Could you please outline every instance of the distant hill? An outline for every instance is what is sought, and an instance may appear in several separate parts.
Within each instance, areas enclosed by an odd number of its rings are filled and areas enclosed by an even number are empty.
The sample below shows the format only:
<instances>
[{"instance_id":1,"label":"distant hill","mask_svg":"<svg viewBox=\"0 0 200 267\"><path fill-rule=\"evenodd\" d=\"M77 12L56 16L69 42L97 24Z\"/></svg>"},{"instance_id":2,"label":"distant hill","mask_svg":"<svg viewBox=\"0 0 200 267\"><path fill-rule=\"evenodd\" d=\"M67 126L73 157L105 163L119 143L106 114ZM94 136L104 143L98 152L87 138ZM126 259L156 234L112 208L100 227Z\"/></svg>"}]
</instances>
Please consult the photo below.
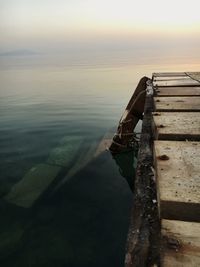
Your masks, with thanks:
<instances>
[{"instance_id":1,"label":"distant hill","mask_svg":"<svg viewBox=\"0 0 200 267\"><path fill-rule=\"evenodd\" d=\"M18 50L13 50L1 53L0 52L0 56L28 56L36 55L40 54L36 52L31 50L24 49L20 49Z\"/></svg>"}]
</instances>

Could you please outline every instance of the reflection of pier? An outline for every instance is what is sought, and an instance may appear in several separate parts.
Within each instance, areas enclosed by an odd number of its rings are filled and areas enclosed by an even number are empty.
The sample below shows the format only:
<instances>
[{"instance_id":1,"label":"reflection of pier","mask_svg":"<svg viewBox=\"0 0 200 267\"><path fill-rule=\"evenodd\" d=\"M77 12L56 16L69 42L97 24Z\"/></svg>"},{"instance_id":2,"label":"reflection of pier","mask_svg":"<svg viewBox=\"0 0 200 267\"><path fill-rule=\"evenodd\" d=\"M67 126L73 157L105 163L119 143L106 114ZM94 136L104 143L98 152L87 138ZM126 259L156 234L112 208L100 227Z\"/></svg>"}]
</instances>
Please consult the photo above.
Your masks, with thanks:
<instances>
[{"instance_id":1,"label":"reflection of pier","mask_svg":"<svg viewBox=\"0 0 200 267\"><path fill-rule=\"evenodd\" d=\"M184 266L193 267L200 266L200 171L200 85L199 81L200 75L197 73L154 73L151 82L148 83L144 111L144 115L136 175L135 182L134 202L132 212L132 216L128 236L126 252L125 266L162 266L167 267L176 266Z\"/></svg>"}]
</instances>

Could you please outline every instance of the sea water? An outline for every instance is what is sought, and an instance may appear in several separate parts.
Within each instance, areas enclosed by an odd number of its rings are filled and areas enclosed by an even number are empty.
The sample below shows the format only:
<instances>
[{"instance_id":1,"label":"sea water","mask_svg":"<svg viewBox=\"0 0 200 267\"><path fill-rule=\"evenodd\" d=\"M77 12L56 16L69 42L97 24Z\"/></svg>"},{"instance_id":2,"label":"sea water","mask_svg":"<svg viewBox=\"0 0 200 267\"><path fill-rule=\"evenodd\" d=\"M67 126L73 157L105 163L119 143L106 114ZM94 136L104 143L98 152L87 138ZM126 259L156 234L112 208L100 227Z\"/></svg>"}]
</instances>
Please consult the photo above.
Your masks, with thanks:
<instances>
[{"instance_id":1,"label":"sea water","mask_svg":"<svg viewBox=\"0 0 200 267\"><path fill-rule=\"evenodd\" d=\"M131 151L121 159L113 159L109 152L104 152L94 156L98 145L106 134L110 137L115 132L119 119L131 96L140 78L145 75L151 77L152 72L159 71L196 71L200 70L200 65L182 63L174 65L168 62L157 62L153 65L153 58L147 62L143 60L135 62L113 62L100 61L96 63L87 62L70 62L66 59L60 58L50 58L41 55L29 57L2 58L0 69L0 180L0 212L1 216L0 225L0 264L5 267L9 266L22 267L36 266L77 267L123 266L127 232L129 224L132 201L132 192L130 188L131 179L134 175L135 161ZM128 170L126 157L130 159L130 169ZM139 125L137 131L141 130ZM123 159L125 163L123 168Z\"/></svg>"}]
</instances>

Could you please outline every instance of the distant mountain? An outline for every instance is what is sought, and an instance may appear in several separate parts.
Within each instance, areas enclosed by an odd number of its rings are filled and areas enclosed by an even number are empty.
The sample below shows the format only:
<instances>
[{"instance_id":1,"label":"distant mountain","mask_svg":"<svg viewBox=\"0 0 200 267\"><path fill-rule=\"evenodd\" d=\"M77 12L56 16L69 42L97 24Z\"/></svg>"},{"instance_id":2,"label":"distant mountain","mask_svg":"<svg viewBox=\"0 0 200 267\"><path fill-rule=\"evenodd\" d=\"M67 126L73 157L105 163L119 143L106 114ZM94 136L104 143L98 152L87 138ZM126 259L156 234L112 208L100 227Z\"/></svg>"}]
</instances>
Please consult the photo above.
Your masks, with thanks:
<instances>
[{"instance_id":1,"label":"distant mountain","mask_svg":"<svg viewBox=\"0 0 200 267\"><path fill-rule=\"evenodd\" d=\"M40 54L36 52L31 50L24 49L20 49L18 50L13 50L1 53L0 52L0 56L28 56L36 55Z\"/></svg>"}]
</instances>

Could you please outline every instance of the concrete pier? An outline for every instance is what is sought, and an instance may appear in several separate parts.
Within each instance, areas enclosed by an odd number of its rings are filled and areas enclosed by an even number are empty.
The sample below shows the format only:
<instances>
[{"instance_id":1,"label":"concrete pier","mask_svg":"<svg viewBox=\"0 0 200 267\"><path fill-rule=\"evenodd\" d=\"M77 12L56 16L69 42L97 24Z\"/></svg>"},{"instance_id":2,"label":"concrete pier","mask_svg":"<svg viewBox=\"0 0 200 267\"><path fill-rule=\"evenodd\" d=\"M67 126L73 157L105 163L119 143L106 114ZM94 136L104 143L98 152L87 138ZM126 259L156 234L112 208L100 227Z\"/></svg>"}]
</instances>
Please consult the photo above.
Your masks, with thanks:
<instances>
[{"instance_id":1,"label":"concrete pier","mask_svg":"<svg viewBox=\"0 0 200 267\"><path fill-rule=\"evenodd\" d=\"M191 73L182 72L178 73L153 73L152 77L151 94L147 90L142 131L136 176L133 208L127 242L125 265L126 267L135 266L160 266L164 267L179 266L195 267L200 266L200 118L200 84L199 80L200 76L198 73Z\"/></svg>"}]
</instances>

